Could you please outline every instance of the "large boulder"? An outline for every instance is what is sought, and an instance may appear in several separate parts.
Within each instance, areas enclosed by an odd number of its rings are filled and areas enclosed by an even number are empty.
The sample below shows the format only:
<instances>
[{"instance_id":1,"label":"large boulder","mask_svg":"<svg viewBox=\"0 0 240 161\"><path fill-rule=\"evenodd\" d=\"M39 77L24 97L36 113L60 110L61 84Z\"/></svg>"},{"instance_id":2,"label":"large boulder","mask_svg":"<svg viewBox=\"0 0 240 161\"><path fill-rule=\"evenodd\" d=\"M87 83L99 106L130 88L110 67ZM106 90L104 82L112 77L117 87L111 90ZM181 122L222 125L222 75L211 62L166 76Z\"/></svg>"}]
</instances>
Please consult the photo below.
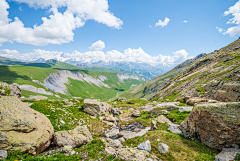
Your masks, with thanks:
<instances>
[{"instance_id":1,"label":"large boulder","mask_svg":"<svg viewBox=\"0 0 240 161\"><path fill-rule=\"evenodd\" d=\"M123 160L135 160L139 161L150 160L154 161L161 160L159 159L155 156L144 150L140 150L133 148L123 148L119 150L116 153L116 157L117 157Z\"/></svg>"},{"instance_id":2,"label":"large boulder","mask_svg":"<svg viewBox=\"0 0 240 161\"><path fill-rule=\"evenodd\" d=\"M48 118L44 115L36 111L31 108L26 104L21 102L17 97L5 96L0 99L0 149L10 151L17 151L28 152L34 154L39 153L45 150L50 144L54 130L52 125Z\"/></svg>"},{"instance_id":3,"label":"large boulder","mask_svg":"<svg viewBox=\"0 0 240 161\"><path fill-rule=\"evenodd\" d=\"M82 126L77 126L75 129L66 131L59 131L54 133L54 142L57 146L62 147L67 146L65 145L70 145L74 148L76 148L88 143L92 141L93 139L91 134L88 129L86 125Z\"/></svg>"},{"instance_id":4,"label":"large boulder","mask_svg":"<svg viewBox=\"0 0 240 161\"><path fill-rule=\"evenodd\" d=\"M232 148L225 148L220 152L222 153L220 153L216 156L215 157L215 161L229 161L233 160L231 161L235 160L237 152L238 153L240 153L240 149ZM237 158L236 160L238 160Z\"/></svg>"},{"instance_id":5,"label":"large boulder","mask_svg":"<svg viewBox=\"0 0 240 161\"><path fill-rule=\"evenodd\" d=\"M195 105L192 111L188 117L182 122L180 127L185 137L190 138L195 135L200 139L203 143L212 148L218 149L220 150L224 148L231 148L237 146L235 145L240 145L240 114L240 103L234 102L236 103L215 103L199 104Z\"/></svg>"},{"instance_id":6,"label":"large boulder","mask_svg":"<svg viewBox=\"0 0 240 161\"><path fill-rule=\"evenodd\" d=\"M84 102L84 112L92 116L102 115L100 114L104 113L108 112L111 108L111 105L104 102L100 102L100 100L96 99L85 99Z\"/></svg>"}]
</instances>

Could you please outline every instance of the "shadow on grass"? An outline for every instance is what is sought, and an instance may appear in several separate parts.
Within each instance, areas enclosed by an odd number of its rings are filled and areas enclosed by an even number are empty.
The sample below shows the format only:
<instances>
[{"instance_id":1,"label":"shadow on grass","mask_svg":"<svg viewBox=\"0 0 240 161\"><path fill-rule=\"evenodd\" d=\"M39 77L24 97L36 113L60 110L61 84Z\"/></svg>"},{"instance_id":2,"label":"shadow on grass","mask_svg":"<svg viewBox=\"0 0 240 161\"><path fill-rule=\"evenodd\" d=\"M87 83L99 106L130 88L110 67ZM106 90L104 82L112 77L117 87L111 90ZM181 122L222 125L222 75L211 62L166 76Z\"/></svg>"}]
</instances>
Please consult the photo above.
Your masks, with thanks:
<instances>
[{"instance_id":1,"label":"shadow on grass","mask_svg":"<svg viewBox=\"0 0 240 161\"><path fill-rule=\"evenodd\" d=\"M9 84L11 84L15 82L15 80L17 80L19 78L26 80L32 81L30 80L32 79L27 76L19 75L15 72L10 70L8 66L0 66L0 81L5 82Z\"/></svg>"}]
</instances>

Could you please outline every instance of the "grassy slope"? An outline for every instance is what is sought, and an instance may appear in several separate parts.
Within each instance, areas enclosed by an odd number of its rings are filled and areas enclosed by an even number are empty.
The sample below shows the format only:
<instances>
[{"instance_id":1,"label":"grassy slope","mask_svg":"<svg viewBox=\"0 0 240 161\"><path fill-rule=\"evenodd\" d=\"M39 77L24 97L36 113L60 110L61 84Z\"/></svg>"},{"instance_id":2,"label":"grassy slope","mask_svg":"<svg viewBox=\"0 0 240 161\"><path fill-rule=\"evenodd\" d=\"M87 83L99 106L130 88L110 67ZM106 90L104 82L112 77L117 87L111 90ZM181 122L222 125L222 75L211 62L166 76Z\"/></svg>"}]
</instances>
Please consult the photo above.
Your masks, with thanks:
<instances>
[{"instance_id":1,"label":"grassy slope","mask_svg":"<svg viewBox=\"0 0 240 161\"><path fill-rule=\"evenodd\" d=\"M240 49L238 48L240 45L240 39L234 42L223 48L205 56L195 61L186 69L182 71L182 72L175 76L163 87L158 92L152 99L155 100L161 99L163 102L168 97L175 93L180 94L173 99L176 99L183 94L187 93L191 90L196 89L197 93L196 94L200 97L210 97L214 100L213 96L208 96L206 92L202 87L206 84L213 80L222 81L223 83L234 82L236 83L236 81L232 81L232 73L239 73L240 61Z\"/></svg>"},{"instance_id":2,"label":"grassy slope","mask_svg":"<svg viewBox=\"0 0 240 161\"><path fill-rule=\"evenodd\" d=\"M91 97L100 99L104 100L108 100L110 98L115 97L119 93L123 91L127 90L131 87L132 83L138 85L145 82L141 80L140 81L131 79L123 80L125 81L120 83L116 73L101 72L95 71L91 71L81 70L82 74L88 74L99 80L98 75L102 75L107 77L109 79L104 81L104 83L109 85L112 88L99 87L95 85L86 82L76 81L78 80L68 79L71 81L67 85L69 93L73 96L77 96L85 98L91 98ZM48 77L50 73L56 73L59 69L49 68L45 68L29 66L0 66L0 81L6 82L10 84L15 83L21 84L26 84L34 86L38 88L44 88L44 87L39 84L32 81L33 80L38 80L44 83L44 80ZM57 62L54 67L69 68L73 70L79 70L80 69L73 69L76 67L66 63L61 63ZM32 92L23 91L23 96L28 97L31 95L42 95L40 94L36 94ZM37 64L41 66L42 63L34 63L35 65ZM65 98L68 98L68 96L60 95ZM52 98L57 98L45 95L43 95ZM44 90L50 91L46 89ZM120 84L116 83L119 82Z\"/></svg>"},{"instance_id":3,"label":"grassy slope","mask_svg":"<svg viewBox=\"0 0 240 161\"><path fill-rule=\"evenodd\" d=\"M171 79L171 78L179 73L186 68L189 64L187 64L179 68L175 68L168 72L162 75L156 77L150 80L145 83L140 85L125 92L121 93L121 95L119 96L125 97L130 99L135 98L144 98L148 99L152 97L155 92L157 92L157 89L161 87L165 82Z\"/></svg>"}]
</instances>

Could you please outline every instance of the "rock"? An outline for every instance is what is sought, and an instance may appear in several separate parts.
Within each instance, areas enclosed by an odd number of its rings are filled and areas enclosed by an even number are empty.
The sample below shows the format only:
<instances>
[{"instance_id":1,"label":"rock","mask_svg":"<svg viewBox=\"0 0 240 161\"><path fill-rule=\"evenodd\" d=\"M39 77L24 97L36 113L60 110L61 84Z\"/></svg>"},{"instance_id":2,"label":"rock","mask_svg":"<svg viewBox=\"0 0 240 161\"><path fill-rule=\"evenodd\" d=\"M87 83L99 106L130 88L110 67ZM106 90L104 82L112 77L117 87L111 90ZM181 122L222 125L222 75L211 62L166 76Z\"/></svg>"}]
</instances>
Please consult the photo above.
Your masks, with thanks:
<instances>
[{"instance_id":1,"label":"rock","mask_svg":"<svg viewBox=\"0 0 240 161\"><path fill-rule=\"evenodd\" d=\"M215 161L228 161L235 160L236 154L239 153L240 153L240 149L230 148L223 148L223 150L216 156L215 157Z\"/></svg>"},{"instance_id":2,"label":"rock","mask_svg":"<svg viewBox=\"0 0 240 161\"><path fill-rule=\"evenodd\" d=\"M115 128L113 128L109 131L105 132L105 136L109 138L116 136L119 132L119 129Z\"/></svg>"},{"instance_id":3,"label":"rock","mask_svg":"<svg viewBox=\"0 0 240 161\"><path fill-rule=\"evenodd\" d=\"M102 141L106 148L109 147L113 147L111 148L118 149L116 148L121 149L122 148L122 144L121 143L118 139L114 140L109 138L100 138L101 142Z\"/></svg>"},{"instance_id":4,"label":"rock","mask_svg":"<svg viewBox=\"0 0 240 161\"><path fill-rule=\"evenodd\" d=\"M152 101L152 103L158 103L156 101Z\"/></svg>"},{"instance_id":5,"label":"rock","mask_svg":"<svg viewBox=\"0 0 240 161\"><path fill-rule=\"evenodd\" d=\"M143 161L148 159L152 159L154 161L160 160L157 157L144 150L140 150L133 148L123 148L119 150L116 153L116 157L120 158L122 160L132 160Z\"/></svg>"},{"instance_id":6,"label":"rock","mask_svg":"<svg viewBox=\"0 0 240 161\"><path fill-rule=\"evenodd\" d=\"M131 108L127 109L132 112L136 110L132 108Z\"/></svg>"},{"instance_id":7,"label":"rock","mask_svg":"<svg viewBox=\"0 0 240 161\"><path fill-rule=\"evenodd\" d=\"M165 114L170 113L166 110L163 110L163 108L158 108L160 107L156 108L155 108L150 111L149 110L149 114L159 115L160 114Z\"/></svg>"},{"instance_id":8,"label":"rock","mask_svg":"<svg viewBox=\"0 0 240 161\"><path fill-rule=\"evenodd\" d=\"M118 98L114 101L126 101L128 100L124 97L119 97L121 98Z\"/></svg>"},{"instance_id":9,"label":"rock","mask_svg":"<svg viewBox=\"0 0 240 161\"><path fill-rule=\"evenodd\" d=\"M116 127L117 125L112 122L105 121L101 121L107 124L107 126L111 126Z\"/></svg>"},{"instance_id":10,"label":"rock","mask_svg":"<svg viewBox=\"0 0 240 161\"><path fill-rule=\"evenodd\" d=\"M139 117L141 115L140 111L136 110L134 110L132 114L132 116Z\"/></svg>"},{"instance_id":11,"label":"rock","mask_svg":"<svg viewBox=\"0 0 240 161\"><path fill-rule=\"evenodd\" d=\"M170 152L168 151L169 147L169 146L163 143L160 143L158 144L159 148L158 149L159 153L164 154Z\"/></svg>"},{"instance_id":12,"label":"rock","mask_svg":"<svg viewBox=\"0 0 240 161\"><path fill-rule=\"evenodd\" d=\"M77 126L75 129L67 131L59 131L54 133L54 142L57 146L62 147L64 147L66 145L70 145L74 148L80 147L80 146L88 143L93 140L92 137L92 136L88 129L86 125L82 126Z\"/></svg>"},{"instance_id":13,"label":"rock","mask_svg":"<svg viewBox=\"0 0 240 161\"><path fill-rule=\"evenodd\" d=\"M179 107L179 112L190 111L192 111L193 107Z\"/></svg>"},{"instance_id":14,"label":"rock","mask_svg":"<svg viewBox=\"0 0 240 161\"><path fill-rule=\"evenodd\" d=\"M111 115L107 115L109 116L105 117L105 120L111 122L115 122L117 120Z\"/></svg>"},{"instance_id":15,"label":"rock","mask_svg":"<svg viewBox=\"0 0 240 161\"><path fill-rule=\"evenodd\" d=\"M169 127L170 126L172 125L177 126L177 124L173 124L169 119L168 120L165 116L161 115L159 116L153 120L152 119L151 126L151 131L159 128L157 126L158 123L162 124L166 123Z\"/></svg>"},{"instance_id":16,"label":"rock","mask_svg":"<svg viewBox=\"0 0 240 161\"><path fill-rule=\"evenodd\" d=\"M111 111L113 115L118 115L122 113L121 111L116 108L112 108Z\"/></svg>"},{"instance_id":17,"label":"rock","mask_svg":"<svg viewBox=\"0 0 240 161\"><path fill-rule=\"evenodd\" d=\"M122 120L130 119L132 115L132 114L127 113L123 113L119 115L119 119Z\"/></svg>"},{"instance_id":18,"label":"rock","mask_svg":"<svg viewBox=\"0 0 240 161\"><path fill-rule=\"evenodd\" d=\"M208 102L208 99L205 99L197 97L193 97L193 98L188 99L186 103L187 105L191 105L192 107L195 103L204 102Z\"/></svg>"},{"instance_id":19,"label":"rock","mask_svg":"<svg viewBox=\"0 0 240 161\"><path fill-rule=\"evenodd\" d=\"M146 105L141 107L142 111L150 111L155 108L157 107L153 105Z\"/></svg>"},{"instance_id":20,"label":"rock","mask_svg":"<svg viewBox=\"0 0 240 161\"><path fill-rule=\"evenodd\" d=\"M99 102L101 101L97 99L85 99L84 102L84 108L83 106L84 110L83 111L88 114L92 116L94 116L101 115L101 114L106 112L110 110L111 106L111 105L108 104L103 102Z\"/></svg>"},{"instance_id":21,"label":"rock","mask_svg":"<svg viewBox=\"0 0 240 161\"><path fill-rule=\"evenodd\" d=\"M109 154L113 154L111 155L115 154L116 150L115 149L111 147L107 147L106 149L105 147L105 151Z\"/></svg>"},{"instance_id":22,"label":"rock","mask_svg":"<svg viewBox=\"0 0 240 161\"><path fill-rule=\"evenodd\" d=\"M240 110L240 103L234 102L236 103L215 103L199 104L195 105L192 111L188 117L182 122L180 127L183 133L186 138L192 138L196 134L200 141L208 146L212 148L218 149L220 150L224 148L232 148L236 146L236 145L240 145L240 114L239 116Z\"/></svg>"},{"instance_id":23,"label":"rock","mask_svg":"<svg viewBox=\"0 0 240 161\"><path fill-rule=\"evenodd\" d=\"M8 155L7 156L7 151L5 150L0 150L0 160L5 159L6 159Z\"/></svg>"},{"instance_id":24,"label":"rock","mask_svg":"<svg viewBox=\"0 0 240 161\"><path fill-rule=\"evenodd\" d=\"M27 100L39 101L40 100L47 100L48 98L49 97L41 96L29 96L31 97L27 98Z\"/></svg>"},{"instance_id":25,"label":"rock","mask_svg":"<svg viewBox=\"0 0 240 161\"><path fill-rule=\"evenodd\" d=\"M134 137L138 136L142 136L151 129L149 128L151 127L145 127L147 128L143 129L139 132L126 131L124 130L125 131L120 131L118 134L119 137L122 137L127 140L128 139L134 138Z\"/></svg>"},{"instance_id":26,"label":"rock","mask_svg":"<svg viewBox=\"0 0 240 161\"><path fill-rule=\"evenodd\" d=\"M20 89L18 84L14 83L10 85L6 83L2 82L0 82L0 87L3 89L0 89L0 97L1 95L4 96L5 94L11 96L15 96L19 98L21 97L21 89Z\"/></svg>"},{"instance_id":27,"label":"rock","mask_svg":"<svg viewBox=\"0 0 240 161\"><path fill-rule=\"evenodd\" d=\"M113 102L112 105L117 105L117 103L115 102Z\"/></svg>"},{"instance_id":28,"label":"rock","mask_svg":"<svg viewBox=\"0 0 240 161\"><path fill-rule=\"evenodd\" d=\"M150 152L151 150L151 145L149 140L148 140L144 142L139 144L137 148L140 150L144 150Z\"/></svg>"},{"instance_id":29,"label":"rock","mask_svg":"<svg viewBox=\"0 0 240 161\"><path fill-rule=\"evenodd\" d=\"M125 139L122 137L118 139L121 143L125 142Z\"/></svg>"},{"instance_id":30,"label":"rock","mask_svg":"<svg viewBox=\"0 0 240 161\"><path fill-rule=\"evenodd\" d=\"M179 124L178 126L172 125L167 129L173 133L180 134L182 134L181 130L179 128Z\"/></svg>"},{"instance_id":31,"label":"rock","mask_svg":"<svg viewBox=\"0 0 240 161\"><path fill-rule=\"evenodd\" d=\"M21 85L18 87L22 90L26 90L32 92L46 95L50 95L53 96L53 93L49 92L48 92L43 88L37 88L31 85L23 84L25 85Z\"/></svg>"},{"instance_id":32,"label":"rock","mask_svg":"<svg viewBox=\"0 0 240 161\"><path fill-rule=\"evenodd\" d=\"M73 105L73 103L68 101L68 99L65 99L64 101L66 105L64 106L67 107L72 107Z\"/></svg>"},{"instance_id":33,"label":"rock","mask_svg":"<svg viewBox=\"0 0 240 161\"><path fill-rule=\"evenodd\" d=\"M65 145L62 150L63 152L68 153L72 151L73 147L70 145Z\"/></svg>"},{"instance_id":34,"label":"rock","mask_svg":"<svg viewBox=\"0 0 240 161\"><path fill-rule=\"evenodd\" d=\"M17 97L7 96L3 96L0 100L0 131L1 141L0 148L1 150L16 151L28 152L32 154L40 153L46 149L50 144L54 130L52 125L48 118L44 115L36 111L29 107L19 99Z\"/></svg>"}]
</instances>

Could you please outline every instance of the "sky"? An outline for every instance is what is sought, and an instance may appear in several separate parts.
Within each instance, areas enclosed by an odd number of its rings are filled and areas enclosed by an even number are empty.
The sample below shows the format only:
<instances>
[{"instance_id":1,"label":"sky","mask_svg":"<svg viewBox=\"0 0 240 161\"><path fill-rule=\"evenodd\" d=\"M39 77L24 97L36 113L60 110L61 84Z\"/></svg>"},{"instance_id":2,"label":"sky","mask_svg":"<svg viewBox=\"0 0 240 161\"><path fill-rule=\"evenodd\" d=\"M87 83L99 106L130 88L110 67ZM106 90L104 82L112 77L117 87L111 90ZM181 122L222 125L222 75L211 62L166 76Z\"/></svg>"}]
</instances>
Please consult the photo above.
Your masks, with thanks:
<instances>
[{"instance_id":1,"label":"sky","mask_svg":"<svg viewBox=\"0 0 240 161\"><path fill-rule=\"evenodd\" d=\"M238 39L240 35L240 0L199 0L195 1L191 0L118 0L0 0L0 55L9 58L25 61L33 61L40 58L51 59L57 59L61 61L74 60L85 62L110 61L144 62L152 65L165 64L178 64L189 58L195 57L199 54L212 52L225 46Z\"/></svg>"}]
</instances>

